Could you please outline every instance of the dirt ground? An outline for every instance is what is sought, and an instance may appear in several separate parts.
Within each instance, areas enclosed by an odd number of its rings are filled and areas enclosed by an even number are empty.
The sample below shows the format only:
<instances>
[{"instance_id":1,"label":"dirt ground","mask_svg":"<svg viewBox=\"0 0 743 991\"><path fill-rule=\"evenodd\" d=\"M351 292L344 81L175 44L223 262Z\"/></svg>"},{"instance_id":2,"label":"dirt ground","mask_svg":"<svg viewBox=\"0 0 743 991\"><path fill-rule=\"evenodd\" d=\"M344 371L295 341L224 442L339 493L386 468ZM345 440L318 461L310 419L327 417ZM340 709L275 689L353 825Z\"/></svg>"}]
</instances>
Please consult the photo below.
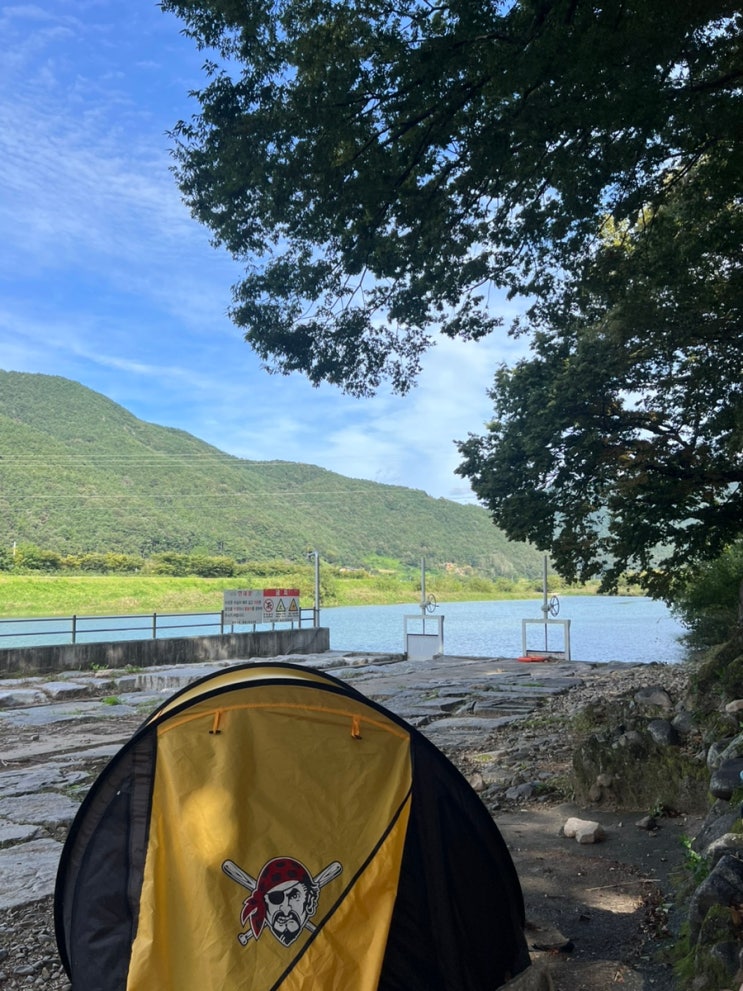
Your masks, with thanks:
<instances>
[{"instance_id":1,"label":"dirt ground","mask_svg":"<svg viewBox=\"0 0 743 991\"><path fill-rule=\"evenodd\" d=\"M684 836L693 836L700 819L683 817L659 820L657 828L649 831L636 825L646 813L615 813L580 808L572 804L542 805L530 803L520 810L496 813L496 820L508 844L519 873L526 904L527 938L533 961L544 960L549 966L557 991L603 991L615 987L633 991L678 991L670 956L684 910L673 906L675 890L683 878ZM606 833L603 842L584 846L561 835L562 826L571 815L600 822Z\"/></svg>"}]
</instances>

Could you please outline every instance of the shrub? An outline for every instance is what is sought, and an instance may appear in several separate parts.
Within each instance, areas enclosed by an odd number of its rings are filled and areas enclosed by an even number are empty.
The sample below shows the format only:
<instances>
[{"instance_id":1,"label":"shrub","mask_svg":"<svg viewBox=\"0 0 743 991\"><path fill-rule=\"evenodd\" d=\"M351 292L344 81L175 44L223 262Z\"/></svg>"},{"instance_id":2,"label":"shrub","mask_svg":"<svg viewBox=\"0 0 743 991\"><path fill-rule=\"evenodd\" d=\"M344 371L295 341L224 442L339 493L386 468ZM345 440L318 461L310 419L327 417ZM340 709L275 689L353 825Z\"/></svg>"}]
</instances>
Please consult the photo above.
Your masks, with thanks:
<instances>
[{"instance_id":1,"label":"shrub","mask_svg":"<svg viewBox=\"0 0 743 991\"><path fill-rule=\"evenodd\" d=\"M14 557L14 566L15 570L50 571L60 570L62 557L56 552L45 550L29 543L25 543L17 546Z\"/></svg>"},{"instance_id":2,"label":"shrub","mask_svg":"<svg viewBox=\"0 0 743 991\"><path fill-rule=\"evenodd\" d=\"M696 641L708 645L724 642L733 632L738 620L739 591L743 577L743 542L738 542L725 550L721 556L714 561L700 567L694 578L689 581L673 606L673 610L689 626Z\"/></svg>"},{"instance_id":3,"label":"shrub","mask_svg":"<svg viewBox=\"0 0 743 991\"><path fill-rule=\"evenodd\" d=\"M236 566L235 562L232 558L223 556L191 555L189 561L189 573L202 577L231 577L235 575L236 571Z\"/></svg>"}]
</instances>

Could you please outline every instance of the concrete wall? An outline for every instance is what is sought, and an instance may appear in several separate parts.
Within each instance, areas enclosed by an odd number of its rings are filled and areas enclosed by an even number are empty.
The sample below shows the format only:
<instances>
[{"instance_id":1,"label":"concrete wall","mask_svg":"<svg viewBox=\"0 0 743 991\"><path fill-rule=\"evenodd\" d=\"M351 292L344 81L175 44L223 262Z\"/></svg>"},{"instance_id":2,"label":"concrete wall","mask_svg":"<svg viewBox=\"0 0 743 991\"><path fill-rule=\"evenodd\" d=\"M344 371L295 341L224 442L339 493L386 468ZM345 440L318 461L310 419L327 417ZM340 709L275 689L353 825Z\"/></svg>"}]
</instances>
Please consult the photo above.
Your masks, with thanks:
<instances>
[{"instance_id":1,"label":"concrete wall","mask_svg":"<svg viewBox=\"0 0 743 991\"><path fill-rule=\"evenodd\" d=\"M41 674L66 670L83 670L97 668L147 667L151 666L277 656L295 653L317 653L329 650L329 628L304 627L297 629L277 629L266 631L208 636L124 641L86 644L66 644L20 648L0 649L0 675Z\"/></svg>"}]
</instances>

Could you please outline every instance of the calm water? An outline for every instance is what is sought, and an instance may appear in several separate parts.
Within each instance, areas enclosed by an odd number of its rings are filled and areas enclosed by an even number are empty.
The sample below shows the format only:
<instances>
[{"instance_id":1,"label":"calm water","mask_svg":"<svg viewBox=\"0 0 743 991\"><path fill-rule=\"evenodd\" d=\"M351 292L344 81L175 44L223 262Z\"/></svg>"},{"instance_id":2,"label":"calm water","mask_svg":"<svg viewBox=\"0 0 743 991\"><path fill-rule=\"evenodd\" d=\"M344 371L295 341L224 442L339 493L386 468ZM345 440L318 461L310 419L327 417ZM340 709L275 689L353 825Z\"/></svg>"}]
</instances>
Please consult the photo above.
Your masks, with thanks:
<instances>
[{"instance_id":1,"label":"calm water","mask_svg":"<svg viewBox=\"0 0 743 991\"><path fill-rule=\"evenodd\" d=\"M562 596L558 619L570 619L570 643L572 660L604 662L616 660L644 663L655 661L674 663L682 660L686 653L679 639L685 629L670 613L664 604L642 597ZM522 619L542 620L540 597L534 600L440 603L434 615L444 615L444 650L448 655L519 657L522 653ZM323 608L321 612L321 625L329 627L331 649L399 652L404 650L404 615L421 616L416 605L380 606ZM527 649L544 650L544 625L527 625ZM550 626L548 645L553 649L563 649L563 628ZM407 625L410 633L422 632L420 619ZM425 632L436 633L435 625L427 622Z\"/></svg>"},{"instance_id":2,"label":"calm water","mask_svg":"<svg viewBox=\"0 0 743 991\"><path fill-rule=\"evenodd\" d=\"M640 597L563 596L558 619L569 619L572 660L604 662L619 660L638 663L657 661L676 663L686 656L679 638L685 630L662 603ZM425 633L436 633L435 616L443 616L444 652L451 655L516 657L522 655L522 618L541 620L542 597L531 600L440 603L433 617L426 617ZM409 633L422 633L419 607L414 603L404 605L321 608L321 625L330 628L330 649L399 653L404 651L404 616L416 617L407 624ZM48 620L0 622L0 647L27 646L71 642L69 618ZM78 621L77 642L142 640L152 636L152 617L94 617ZM202 614L185 618L158 616L157 637L211 635L219 633L219 614ZM543 624L527 626L527 650L545 650ZM548 648L564 650L563 627L549 627Z\"/></svg>"}]
</instances>

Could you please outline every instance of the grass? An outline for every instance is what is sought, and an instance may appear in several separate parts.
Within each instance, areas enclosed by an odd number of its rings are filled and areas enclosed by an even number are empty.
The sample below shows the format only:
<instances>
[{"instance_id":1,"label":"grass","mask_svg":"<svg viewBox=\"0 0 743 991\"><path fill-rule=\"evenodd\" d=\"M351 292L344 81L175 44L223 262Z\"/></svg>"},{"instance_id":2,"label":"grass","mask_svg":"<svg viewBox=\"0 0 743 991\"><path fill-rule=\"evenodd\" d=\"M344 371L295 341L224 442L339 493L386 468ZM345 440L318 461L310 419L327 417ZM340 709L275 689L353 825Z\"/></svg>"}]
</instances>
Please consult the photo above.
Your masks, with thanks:
<instances>
[{"instance_id":1,"label":"grass","mask_svg":"<svg viewBox=\"0 0 743 991\"><path fill-rule=\"evenodd\" d=\"M314 583L311 574L298 580L295 575L217 578L128 575L98 575L0 574L0 618L27 618L80 615L93 616L162 613L218 612L222 609L224 589L300 586L301 606L311 608L314 596ZM409 603L418 605L420 592L417 578L368 574L346 578L339 569L329 569L321 578L321 602L323 606ZM491 582L481 578L474 582L465 577L444 574L426 576L426 591L436 595L440 602L542 598L538 583L526 580ZM552 588L552 580L550 591L568 591L572 594L595 594L593 587Z\"/></svg>"}]
</instances>

